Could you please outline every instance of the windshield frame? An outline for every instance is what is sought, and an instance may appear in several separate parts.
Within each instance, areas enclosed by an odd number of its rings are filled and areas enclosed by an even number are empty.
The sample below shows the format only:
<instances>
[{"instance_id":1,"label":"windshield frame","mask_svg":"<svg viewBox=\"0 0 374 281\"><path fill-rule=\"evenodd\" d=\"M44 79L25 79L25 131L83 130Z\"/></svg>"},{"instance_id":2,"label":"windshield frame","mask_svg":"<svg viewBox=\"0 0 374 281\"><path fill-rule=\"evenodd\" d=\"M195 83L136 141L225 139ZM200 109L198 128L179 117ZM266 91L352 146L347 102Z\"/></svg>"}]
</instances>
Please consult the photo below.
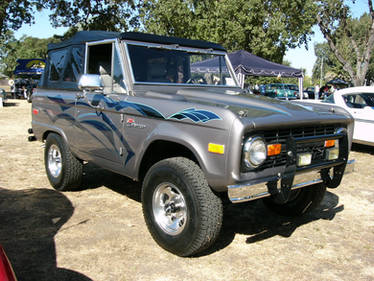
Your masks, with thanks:
<instances>
[{"instance_id":1,"label":"windshield frame","mask_svg":"<svg viewBox=\"0 0 374 281\"><path fill-rule=\"evenodd\" d=\"M158 43L143 42L128 40L124 40L121 42L123 45L125 50L126 58L128 62L128 66L131 74L130 76L132 81L131 81L133 85L154 85L188 87L203 87L236 88L240 88L239 83L228 56L227 52L211 49L204 49L189 47L182 46L177 44L171 45L160 44ZM220 55L224 57L227 69L229 73L235 84L236 85L223 85L201 84L178 83L168 82L155 82L135 81L134 73L128 47L128 45L132 45L160 49L178 51L183 51L191 53L202 54Z\"/></svg>"}]
</instances>

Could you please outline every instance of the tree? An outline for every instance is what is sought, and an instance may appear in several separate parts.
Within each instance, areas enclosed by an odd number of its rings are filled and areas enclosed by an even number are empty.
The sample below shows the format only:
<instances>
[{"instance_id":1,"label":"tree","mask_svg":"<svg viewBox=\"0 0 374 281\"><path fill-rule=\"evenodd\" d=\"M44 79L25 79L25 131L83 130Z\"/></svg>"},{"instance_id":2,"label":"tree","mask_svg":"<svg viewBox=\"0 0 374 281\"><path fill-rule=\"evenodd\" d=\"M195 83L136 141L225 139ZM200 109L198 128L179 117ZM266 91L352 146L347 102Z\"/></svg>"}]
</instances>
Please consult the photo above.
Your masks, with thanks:
<instances>
[{"instance_id":1,"label":"tree","mask_svg":"<svg viewBox=\"0 0 374 281\"><path fill-rule=\"evenodd\" d=\"M45 9L52 11L50 18L51 22L54 27L60 26L71 27L75 27L79 24L80 28L84 30L91 30L96 29L111 31L124 31L131 28L135 28L139 26L136 11L136 0L89 0L85 1L71 0L3 0L0 4L0 38L9 30L17 30L24 24L31 24L35 22L34 15L35 11Z\"/></svg>"},{"instance_id":2,"label":"tree","mask_svg":"<svg viewBox=\"0 0 374 281\"><path fill-rule=\"evenodd\" d=\"M368 71L371 57L374 46L374 12L372 0L368 0L369 13L364 15L357 21L351 17L349 7L345 4L343 0L327 0L318 2L319 7L319 11L317 15L317 21L321 31L328 43L331 50L342 65L344 70L348 73L352 82L356 87L364 84L365 78Z\"/></svg>"},{"instance_id":3,"label":"tree","mask_svg":"<svg viewBox=\"0 0 374 281\"><path fill-rule=\"evenodd\" d=\"M33 14L35 9L42 9L41 1L36 1L16 0L10 1L12 0L3 0L0 4L0 37L3 37L7 31L12 30L16 30L20 28L24 23L29 24L34 23L34 18Z\"/></svg>"},{"instance_id":4,"label":"tree","mask_svg":"<svg viewBox=\"0 0 374 281\"><path fill-rule=\"evenodd\" d=\"M61 26L70 27L76 27L78 24L82 30L95 30L118 31L124 31L138 27L138 18L136 12L136 0L93 0L89 1L67 0L43 0L43 6L53 11L50 18L53 27Z\"/></svg>"},{"instance_id":5,"label":"tree","mask_svg":"<svg viewBox=\"0 0 374 281\"><path fill-rule=\"evenodd\" d=\"M313 1L309 0L284 1L256 0L223 0L219 1L211 0L183 0L179 1L171 0L145 0L140 10L140 15L145 31L158 34L213 41L221 44L229 51L243 49L275 62L281 63L286 50L297 46L306 45L312 32L311 28L315 22L315 6Z\"/></svg>"},{"instance_id":6,"label":"tree","mask_svg":"<svg viewBox=\"0 0 374 281\"><path fill-rule=\"evenodd\" d=\"M315 44L314 49L315 55L317 58L315 63L313 67L313 71L312 75L313 81L318 81L322 78L322 85L323 84L327 83L326 79L329 80L336 77L340 78L345 81L351 81L350 77L347 72L343 68L343 64L339 61L331 50L327 42L323 43ZM321 76L321 65L322 67L322 77Z\"/></svg>"}]
</instances>

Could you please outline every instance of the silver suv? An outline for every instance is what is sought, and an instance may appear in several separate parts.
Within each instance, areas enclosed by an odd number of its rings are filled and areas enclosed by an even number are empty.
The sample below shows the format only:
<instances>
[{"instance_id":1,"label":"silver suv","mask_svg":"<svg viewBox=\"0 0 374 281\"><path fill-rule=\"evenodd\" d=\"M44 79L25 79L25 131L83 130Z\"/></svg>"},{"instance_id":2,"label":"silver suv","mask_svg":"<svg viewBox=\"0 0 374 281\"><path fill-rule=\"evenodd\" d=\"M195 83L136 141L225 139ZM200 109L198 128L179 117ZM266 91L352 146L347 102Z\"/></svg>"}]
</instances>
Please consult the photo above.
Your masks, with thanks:
<instances>
[{"instance_id":1,"label":"silver suv","mask_svg":"<svg viewBox=\"0 0 374 281\"><path fill-rule=\"evenodd\" d=\"M347 112L329 105L299 104L246 94L239 88L236 77L224 48L216 43L137 33L95 32L78 32L71 40L48 45L48 61L39 87L32 100L32 131L36 139L45 142L45 167L50 183L55 189L63 191L80 187L83 163L92 162L101 167L142 182L142 204L145 221L153 237L162 248L181 256L195 255L211 246L219 234L223 216L222 202L238 203L263 198L266 205L276 212L285 215L300 215L315 208L323 198L327 187L334 188L339 185L346 167L352 168L348 158L352 135L353 120Z\"/></svg>"}]
</instances>

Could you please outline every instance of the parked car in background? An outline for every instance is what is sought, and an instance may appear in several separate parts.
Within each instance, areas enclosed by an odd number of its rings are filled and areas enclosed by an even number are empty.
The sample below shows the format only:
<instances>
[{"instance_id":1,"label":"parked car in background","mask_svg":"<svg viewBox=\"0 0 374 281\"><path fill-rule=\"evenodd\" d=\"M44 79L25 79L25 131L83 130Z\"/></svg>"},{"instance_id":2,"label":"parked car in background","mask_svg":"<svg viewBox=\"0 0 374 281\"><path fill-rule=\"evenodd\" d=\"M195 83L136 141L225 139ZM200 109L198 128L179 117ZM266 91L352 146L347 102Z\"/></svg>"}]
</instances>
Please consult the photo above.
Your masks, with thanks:
<instances>
[{"instance_id":1,"label":"parked car in background","mask_svg":"<svg viewBox=\"0 0 374 281\"><path fill-rule=\"evenodd\" d=\"M262 94L269 97L286 100L297 99L298 95L298 89L297 85L293 84L276 83L273 83L265 85L262 88Z\"/></svg>"},{"instance_id":2,"label":"parked car in background","mask_svg":"<svg viewBox=\"0 0 374 281\"><path fill-rule=\"evenodd\" d=\"M323 102L327 103L331 103L335 104L344 108L353 116L355 121L353 138L353 142L374 146L374 87L354 87L342 89L335 92L326 98Z\"/></svg>"},{"instance_id":3,"label":"parked car in background","mask_svg":"<svg viewBox=\"0 0 374 281\"><path fill-rule=\"evenodd\" d=\"M312 87L308 87L304 90L304 94L307 94L308 95L308 99L315 99L315 87L311 86Z\"/></svg>"}]
</instances>

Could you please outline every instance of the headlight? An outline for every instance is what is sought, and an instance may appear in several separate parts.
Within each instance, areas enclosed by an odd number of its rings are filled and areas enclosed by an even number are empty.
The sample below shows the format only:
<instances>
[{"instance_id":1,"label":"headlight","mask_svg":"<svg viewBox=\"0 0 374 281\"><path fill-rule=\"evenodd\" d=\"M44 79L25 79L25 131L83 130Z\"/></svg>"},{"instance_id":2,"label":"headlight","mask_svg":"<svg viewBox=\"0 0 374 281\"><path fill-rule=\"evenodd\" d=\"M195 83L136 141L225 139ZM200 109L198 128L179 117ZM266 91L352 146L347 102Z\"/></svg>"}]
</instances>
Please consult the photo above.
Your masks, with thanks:
<instances>
[{"instance_id":1,"label":"headlight","mask_svg":"<svg viewBox=\"0 0 374 281\"><path fill-rule=\"evenodd\" d=\"M261 137L251 137L249 138L248 138L244 145L243 152L243 157L246 167L251 168L255 168L262 164L266 159L267 152L266 151L266 147L265 143Z\"/></svg>"}]
</instances>

